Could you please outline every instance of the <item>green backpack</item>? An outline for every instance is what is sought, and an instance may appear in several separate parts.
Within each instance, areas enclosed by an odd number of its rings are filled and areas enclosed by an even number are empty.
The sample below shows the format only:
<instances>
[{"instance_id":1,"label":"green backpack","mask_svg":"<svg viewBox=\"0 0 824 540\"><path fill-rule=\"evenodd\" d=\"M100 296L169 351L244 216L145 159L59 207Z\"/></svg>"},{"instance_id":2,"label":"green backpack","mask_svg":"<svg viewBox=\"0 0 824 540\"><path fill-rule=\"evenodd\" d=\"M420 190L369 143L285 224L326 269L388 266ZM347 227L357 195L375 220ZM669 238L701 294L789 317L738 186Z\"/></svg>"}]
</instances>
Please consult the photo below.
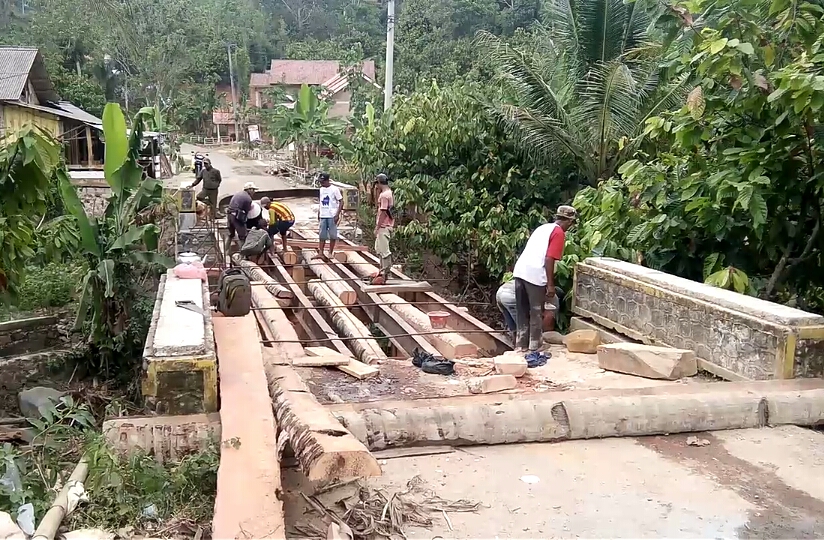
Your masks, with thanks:
<instances>
[{"instance_id":1,"label":"green backpack","mask_svg":"<svg viewBox=\"0 0 824 540\"><path fill-rule=\"evenodd\" d=\"M218 296L217 309L226 316L244 316L251 312L251 284L249 279L240 268L230 268L223 271L219 277L218 286Z\"/></svg>"}]
</instances>

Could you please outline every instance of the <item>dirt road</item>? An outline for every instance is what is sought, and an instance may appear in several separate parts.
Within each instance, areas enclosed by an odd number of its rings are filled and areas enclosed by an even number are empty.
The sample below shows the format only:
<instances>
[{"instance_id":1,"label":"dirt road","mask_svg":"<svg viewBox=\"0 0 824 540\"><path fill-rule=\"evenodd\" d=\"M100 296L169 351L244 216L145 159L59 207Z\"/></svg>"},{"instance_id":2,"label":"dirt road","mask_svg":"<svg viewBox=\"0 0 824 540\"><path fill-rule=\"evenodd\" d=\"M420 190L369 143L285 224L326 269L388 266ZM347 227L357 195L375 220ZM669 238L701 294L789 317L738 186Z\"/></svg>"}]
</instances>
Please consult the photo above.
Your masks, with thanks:
<instances>
[{"instance_id":1,"label":"dirt road","mask_svg":"<svg viewBox=\"0 0 824 540\"><path fill-rule=\"evenodd\" d=\"M208 154L214 167L221 171L222 181L219 193L220 197L233 194L241 190L246 182L253 181L261 190L282 189L293 187L280 178L265 173L265 166L253 160L243 161L236 160L231 157L222 149L206 149L186 144L182 144L181 153L185 156L190 156L192 152L199 151ZM181 180L194 180L194 175L190 170L173 178L173 185L178 185Z\"/></svg>"}]
</instances>

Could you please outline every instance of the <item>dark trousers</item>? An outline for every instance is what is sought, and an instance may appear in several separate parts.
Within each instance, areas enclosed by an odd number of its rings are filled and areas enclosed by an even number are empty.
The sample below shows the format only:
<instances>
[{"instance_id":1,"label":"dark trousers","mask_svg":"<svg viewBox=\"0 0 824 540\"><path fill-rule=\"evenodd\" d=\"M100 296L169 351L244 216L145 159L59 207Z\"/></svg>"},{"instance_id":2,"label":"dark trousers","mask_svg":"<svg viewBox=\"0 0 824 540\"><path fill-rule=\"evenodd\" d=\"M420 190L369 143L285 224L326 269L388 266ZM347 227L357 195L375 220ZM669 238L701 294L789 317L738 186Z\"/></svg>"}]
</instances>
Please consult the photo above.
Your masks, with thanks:
<instances>
[{"instance_id":1,"label":"dark trousers","mask_svg":"<svg viewBox=\"0 0 824 540\"><path fill-rule=\"evenodd\" d=\"M515 278L516 308L516 346L531 351L538 351L542 344L542 319L543 305L546 294L546 287L533 284L519 278Z\"/></svg>"}]
</instances>

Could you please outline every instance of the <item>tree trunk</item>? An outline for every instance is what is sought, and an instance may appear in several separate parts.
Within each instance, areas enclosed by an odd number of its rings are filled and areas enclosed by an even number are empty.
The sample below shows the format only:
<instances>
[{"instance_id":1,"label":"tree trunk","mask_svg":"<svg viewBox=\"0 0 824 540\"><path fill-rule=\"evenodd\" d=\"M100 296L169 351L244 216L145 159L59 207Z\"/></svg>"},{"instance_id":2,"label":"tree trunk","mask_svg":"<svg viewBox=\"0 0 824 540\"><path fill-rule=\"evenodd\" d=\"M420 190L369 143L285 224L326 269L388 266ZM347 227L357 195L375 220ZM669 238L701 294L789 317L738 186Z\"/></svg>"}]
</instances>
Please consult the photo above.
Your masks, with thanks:
<instances>
[{"instance_id":1,"label":"tree trunk","mask_svg":"<svg viewBox=\"0 0 824 540\"><path fill-rule=\"evenodd\" d=\"M328 308L333 323L340 333L347 337L370 338L371 334L366 326L347 309L324 283L318 280L309 280L308 289L318 303ZM357 339L349 342L359 359L366 364L386 360L386 356L375 339Z\"/></svg>"},{"instance_id":2,"label":"tree trunk","mask_svg":"<svg viewBox=\"0 0 824 540\"><path fill-rule=\"evenodd\" d=\"M380 466L368 450L343 427L337 419L319 403L292 368L266 363L266 373L278 428L278 449L282 450L286 444L290 445L303 472L310 481L324 483L342 479L376 476L381 476Z\"/></svg>"},{"instance_id":3,"label":"tree trunk","mask_svg":"<svg viewBox=\"0 0 824 540\"><path fill-rule=\"evenodd\" d=\"M478 347L473 343L458 333L450 332L451 333L435 334L424 336L447 359L478 356ZM390 308L401 316L416 330L420 332L429 332L433 331L428 315L396 294L381 294L380 297L383 302L391 303Z\"/></svg>"},{"instance_id":4,"label":"tree trunk","mask_svg":"<svg viewBox=\"0 0 824 540\"><path fill-rule=\"evenodd\" d=\"M293 296L292 292L266 273L256 264L250 261L243 259L239 253L232 254L232 262L244 270L250 280L265 283L265 289L276 298L291 299Z\"/></svg>"},{"instance_id":5,"label":"tree trunk","mask_svg":"<svg viewBox=\"0 0 824 540\"><path fill-rule=\"evenodd\" d=\"M312 259L317 256L317 251L309 249L302 249L301 253L304 262L325 285L346 305L354 305L357 301L357 295L353 288L341 279L339 275L320 259Z\"/></svg>"},{"instance_id":6,"label":"tree trunk","mask_svg":"<svg viewBox=\"0 0 824 540\"><path fill-rule=\"evenodd\" d=\"M349 265L355 274L362 278L371 278L377 274L378 270L374 265L370 264L359 254L355 252L340 252L334 255L339 262L344 262Z\"/></svg>"},{"instance_id":7,"label":"tree trunk","mask_svg":"<svg viewBox=\"0 0 824 540\"><path fill-rule=\"evenodd\" d=\"M254 307L261 308L260 312L267 327L275 340L284 340L288 343L275 343L274 347L287 363L291 363L293 359L304 357L305 355L302 345L298 342L299 338L292 325L283 310L272 295L259 287L252 287L252 299Z\"/></svg>"}]
</instances>

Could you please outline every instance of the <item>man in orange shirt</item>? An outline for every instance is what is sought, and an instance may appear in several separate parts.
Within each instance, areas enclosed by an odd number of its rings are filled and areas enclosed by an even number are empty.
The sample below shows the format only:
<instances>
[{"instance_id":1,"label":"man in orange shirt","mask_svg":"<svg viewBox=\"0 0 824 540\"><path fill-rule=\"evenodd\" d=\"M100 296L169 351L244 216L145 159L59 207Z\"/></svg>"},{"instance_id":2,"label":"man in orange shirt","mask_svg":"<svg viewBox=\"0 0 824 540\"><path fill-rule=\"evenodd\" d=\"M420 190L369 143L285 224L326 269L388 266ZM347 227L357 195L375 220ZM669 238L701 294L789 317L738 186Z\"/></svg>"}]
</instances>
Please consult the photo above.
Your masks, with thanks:
<instances>
[{"instance_id":1,"label":"man in orange shirt","mask_svg":"<svg viewBox=\"0 0 824 540\"><path fill-rule=\"evenodd\" d=\"M377 195L377 209L376 226L374 231L375 237L375 250L380 258L380 270L373 282L378 283L384 283L388 280L392 264L391 260L390 239L395 222L393 213L394 207L394 198L388 183L388 177L384 174L377 174L374 184Z\"/></svg>"},{"instance_id":2,"label":"man in orange shirt","mask_svg":"<svg viewBox=\"0 0 824 540\"><path fill-rule=\"evenodd\" d=\"M573 207L564 205L557 209L555 222L539 226L531 235L513 270L515 281L517 312L516 324L517 328L516 351L527 351L526 357L529 367L535 367L545 364L548 357L539 352L542 342L543 311L545 303L552 305L558 305L554 282L555 263L562 259L566 232L577 220L577 212Z\"/></svg>"}]
</instances>

